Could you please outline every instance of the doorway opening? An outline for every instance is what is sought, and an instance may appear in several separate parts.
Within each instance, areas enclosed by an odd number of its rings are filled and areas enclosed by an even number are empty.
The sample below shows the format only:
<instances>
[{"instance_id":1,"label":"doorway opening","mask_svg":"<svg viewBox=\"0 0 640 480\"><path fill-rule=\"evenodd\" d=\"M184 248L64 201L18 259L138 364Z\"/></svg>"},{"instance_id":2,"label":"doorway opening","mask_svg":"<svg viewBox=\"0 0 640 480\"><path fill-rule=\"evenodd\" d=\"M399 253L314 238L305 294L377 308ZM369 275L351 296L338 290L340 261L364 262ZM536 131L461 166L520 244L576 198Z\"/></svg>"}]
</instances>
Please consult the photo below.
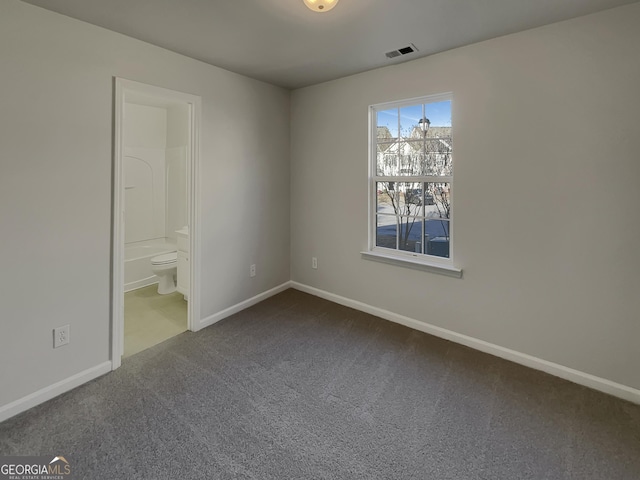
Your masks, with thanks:
<instances>
[{"instance_id":1,"label":"doorway opening","mask_svg":"<svg viewBox=\"0 0 640 480\"><path fill-rule=\"evenodd\" d=\"M112 287L112 369L118 368L123 359L187 330L199 330L199 316L198 174L198 147L201 99L192 95L123 79L115 78L115 94Z\"/></svg>"}]
</instances>

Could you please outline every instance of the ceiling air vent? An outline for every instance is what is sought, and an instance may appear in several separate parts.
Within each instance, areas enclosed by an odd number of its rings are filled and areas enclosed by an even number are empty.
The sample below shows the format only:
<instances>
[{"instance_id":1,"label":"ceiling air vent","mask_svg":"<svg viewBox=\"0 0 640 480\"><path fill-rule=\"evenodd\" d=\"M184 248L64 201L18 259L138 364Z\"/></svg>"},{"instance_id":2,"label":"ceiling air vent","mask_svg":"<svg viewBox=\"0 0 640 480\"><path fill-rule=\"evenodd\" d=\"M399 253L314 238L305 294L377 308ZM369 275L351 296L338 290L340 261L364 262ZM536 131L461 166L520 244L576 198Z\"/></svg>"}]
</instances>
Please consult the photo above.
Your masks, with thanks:
<instances>
[{"instance_id":1,"label":"ceiling air vent","mask_svg":"<svg viewBox=\"0 0 640 480\"><path fill-rule=\"evenodd\" d=\"M412 44L411 44L407 46L399 49L388 52L385 54L387 58L394 58L400 56L409 54L418 51L418 49Z\"/></svg>"}]
</instances>

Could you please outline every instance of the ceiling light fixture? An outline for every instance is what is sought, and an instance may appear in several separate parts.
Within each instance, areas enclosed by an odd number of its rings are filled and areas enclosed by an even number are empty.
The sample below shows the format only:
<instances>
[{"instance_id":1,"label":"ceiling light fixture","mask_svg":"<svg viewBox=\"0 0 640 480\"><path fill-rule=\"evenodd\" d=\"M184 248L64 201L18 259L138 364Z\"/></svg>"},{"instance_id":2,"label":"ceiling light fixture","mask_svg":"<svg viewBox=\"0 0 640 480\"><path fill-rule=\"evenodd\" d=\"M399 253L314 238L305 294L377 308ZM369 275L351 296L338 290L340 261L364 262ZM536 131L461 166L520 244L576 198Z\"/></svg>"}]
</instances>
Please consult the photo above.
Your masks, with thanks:
<instances>
[{"instance_id":1,"label":"ceiling light fixture","mask_svg":"<svg viewBox=\"0 0 640 480\"><path fill-rule=\"evenodd\" d=\"M339 0L303 0L307 7L315 12L319 12L321 13L326 12L330 10L337 4Z\"/></svg>"}]
</instances>

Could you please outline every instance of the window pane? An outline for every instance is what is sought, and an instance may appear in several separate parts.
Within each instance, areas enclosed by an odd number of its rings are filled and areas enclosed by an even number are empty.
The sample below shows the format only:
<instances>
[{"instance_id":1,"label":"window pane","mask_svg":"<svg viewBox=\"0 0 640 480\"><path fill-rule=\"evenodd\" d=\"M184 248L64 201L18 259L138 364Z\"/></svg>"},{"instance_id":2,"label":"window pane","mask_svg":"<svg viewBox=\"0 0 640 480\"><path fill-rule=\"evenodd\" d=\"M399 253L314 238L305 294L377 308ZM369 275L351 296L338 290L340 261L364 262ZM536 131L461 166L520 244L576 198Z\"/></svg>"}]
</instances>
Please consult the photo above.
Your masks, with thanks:
<instances>
[{"instance_id":1,"label":"window pane","mask_svg":"<svg viewBox=\"0 0 640 480\"><path fill-rule=\"evenodd\" d=\"M417 141L404 141L399 144L398 156L399 158L399 170L398 175L418 176L423 175L424 169L423 161L424 157L424 143L421 139Z\"/></svg>"},{"instance_id":2,"label":"window pane","mask_svg":"<svg viewBox=\"0 0 640 480\"><path fill-rule=\"evenodd\" d=\"M397 208L395 212L397 215L408 216L423 216L423 194L422 183L418 182L397 182L396 187L399 192L398 199Z\"/></svg>"},{"instance_id":3,"label":"window pane","mask_svg":"<svg viewBox=\"0 0 640 480\"><path fill-rule=\"evenodd\" d=\"M393 215L396 215L399 210L400 200L402 193L398 188L398 182L377 182L377 212Z\"/></svg>"},{"instance_id":4,"label":"window pane","mask_svg":"<svg viewBox=\"0 0 640 480\"><path fill-rule=\"evenodd\" d=\"M414 105L400 108L400 123L401 127L400 134L403 138L408 139L413 138L418 139L422 138L422 130L420 126L420 121L423 117L423 107L421 103L417 105Z\"/></svg>"},{"instance_id":5,"label":"window pane","mask_svg":"<svg viewBox=\"0 0 640 480\"><path fill-rule=\"evenodd\" d=\"M400 199L401 192L397 189L397 182L376 182L376 212L380 214L396 215L399 209Z\"/></svg>"},{"instance_id":6,"label":"window pane","mask_svg":"<svg viewBox=\"0 0 640 480\"><path fill-rule=\"evenodd\" d=\"M397 249L397 221L395 216L383 215L377 215L376 236L376 246L394 249Z\"/></svg>"},{"instance_id":7,"label":"window pane","mask_svg":"<svg viewBox=\"0 0 640 480\"><path fill-rule=\"evenodd\" d=\"M396 249L396 237L399 241L399 249L414 252L421 252L422 246L421 237L422 233L423 209L424 194L422 182L376 182L377 193L376 210L378 214L376 245ZM389 237L392 230L394 237Z\"/></svg>"},{"instance_id":8,"label":"window pane","mask_svg":"<svg viewBox=\"0 0 640 480\"><path fill-rule=\"evenodd\" d=\"M398 169L397 165L398 161L398 144L377 144L377 176L393 176L397 175Z\"/></svg>"},{"instance_id":9,"label":"window pane","mask_svg":"<svg viewBox=\"0 0 640 480\"><path fill-rule=\"evenodd\" d=\"M377 112L377 142L392 142L397 140L398 136L398 108Z\"/></svg>"},{"instance_id":10,"label":"window pane","mask_svg":"<svg viewBox=\"0 0 640 480\"><path fill-rule=\"evenodd\" d=\"M425 220L424 225L425 233L424 237L425 253L430 255L447 258L449 257L450 233L449 225L449 220L443 219L438 220Z\"/></svg>"},{"instance_id":11,"label":"window pane","mask_svg":"<svg viewBox=\"0 0 640 480\"><path fill-rule=\"evenodd\" d=\"M452 175L452 152L451 129L451 101L443 101L441 102L430 103L425 105L425 115L430 120L430 125L426 133L424 151L426 168L423 173L426 175L433 175L448 176Z\"/></svg>"},{"instance_id":12,"label":"window pane","mask_svg":"<svg viewBox=\"0 0 640 480\"><path fill-rule=\"evenodd\" d=\"M451 101L449 100L430 103L425 104L425 115L430 121L430 128L451 127Z\"/></svg>"},{"instance_id":13,"label":"window pane","mask_svg":"<svg viewBox=\"0 0 640 480\"><path fill-rule=\"evenodd\" d=\"M417 252L421 252L421 244L420 240L422 235L422 219L414 216L410 217L398 217L398 229L399 249L404 251Z\"/></svg>"},{"instance_id":14,"label":"window pane","mask_svg":"<svg viewBox=\"0 0 640 480\"><path fill-rule=\"evenodd\" d=\"M452 142L450 137L434 137L432 138L425 138L423 150L424 159L423 163L424 167L424 175L448 176L452 175Z\"/></svg>"},{"instance_id":15,"label":"window pane","mask_svg":"<svg viewBox=\"0 0 640 480\"><path fill-rule=\"evenodd\" d=\"M423 192L423 184L419 182L376 182L376 196L377 194L376 209L377 213L382 213L394 215L411 216L423 216L423 210L422 208L424 199Z\"/></svg>"},{"instance_id":16,"label":"window pane","mask_svg":"<svg viewBox=\"0 0 640 480\"><path fill-rule=\"evenodd\" d=\"M402 141L398 146L399 169L389 175L424 176L422 175L443 176L448 176L452 175L452 143L450 138L424 138L420 140Z\"/></svg>"},{"instance_id":17,"label":"window pane","mask_svg":"<svg viewBox=\"0 0 640 480\"><path fill-rule=\"evenodd\" d=\"M425 193L425 197L424 201L425 205L425 212L424 214L427 219L451 219L451 188L449 183L443 182L424 183Z\"/></svg>"}]
</instances>

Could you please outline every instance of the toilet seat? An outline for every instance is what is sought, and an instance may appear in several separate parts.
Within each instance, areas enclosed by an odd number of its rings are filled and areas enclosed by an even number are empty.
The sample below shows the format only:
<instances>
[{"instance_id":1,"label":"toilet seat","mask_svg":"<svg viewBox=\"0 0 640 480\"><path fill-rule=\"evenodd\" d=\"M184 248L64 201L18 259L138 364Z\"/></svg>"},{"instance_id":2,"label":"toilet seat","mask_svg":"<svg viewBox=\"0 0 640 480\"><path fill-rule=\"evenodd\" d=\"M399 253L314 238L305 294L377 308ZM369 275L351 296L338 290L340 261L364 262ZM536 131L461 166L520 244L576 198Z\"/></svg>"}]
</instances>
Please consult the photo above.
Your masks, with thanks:
<instances>
[{"instance_id":1,"label":"toilet seat","mask_svg":"<svg viewBox=\"0 0 640 480\"><path fill-rule=\"evenodd\" d=\"M151 259L151 265L165 265L173 263L177 263L177 252L170 252L170 253L159 255Z\"/></svg>"},{"instance_id":2,"label":"toilet seat","mask_svg":"<svg viewBox=\"0 0 640 480\"><path fill-rule=\"evenodd\" d=\"M162 295L174 293L176 290L175 278L177 273L177 251L162 254L151 258L151 270L158 279L158 294Z\"/></svg>"}]
</instances>

